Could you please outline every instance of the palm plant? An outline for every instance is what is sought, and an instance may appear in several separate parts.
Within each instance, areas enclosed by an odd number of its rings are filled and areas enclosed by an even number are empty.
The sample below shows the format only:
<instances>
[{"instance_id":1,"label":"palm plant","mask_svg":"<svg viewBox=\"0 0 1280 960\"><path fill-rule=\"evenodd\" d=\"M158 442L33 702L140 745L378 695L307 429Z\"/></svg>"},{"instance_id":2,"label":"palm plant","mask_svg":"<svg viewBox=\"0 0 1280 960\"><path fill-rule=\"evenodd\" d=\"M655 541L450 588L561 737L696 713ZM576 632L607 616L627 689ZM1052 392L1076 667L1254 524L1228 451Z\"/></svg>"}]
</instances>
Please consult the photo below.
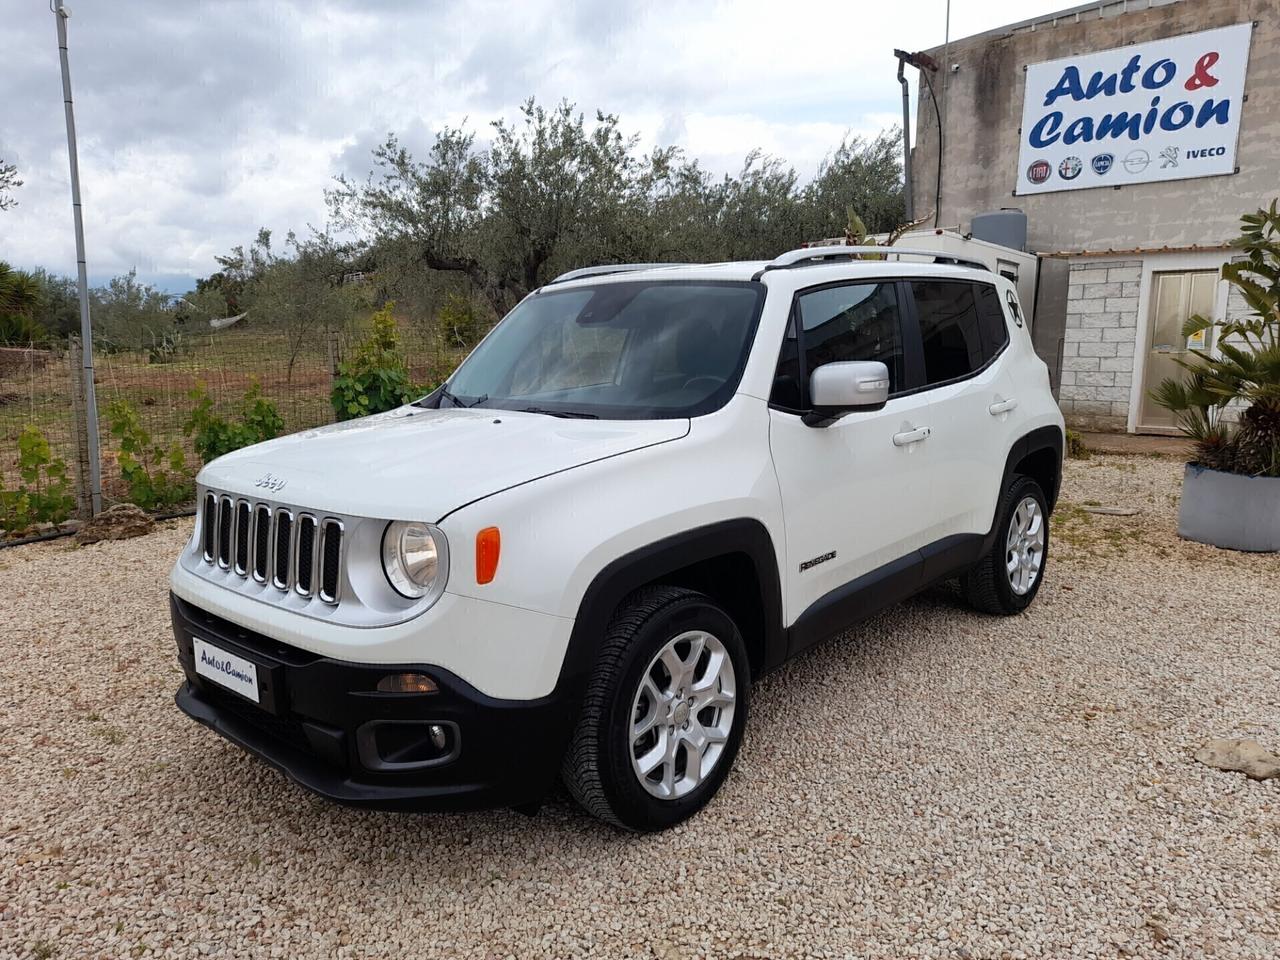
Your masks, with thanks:
<instances>
[{"instance_id":1,"label":"palm plant","mask_svg":"<svg viewBox=\"0 0 1280 960\"><path fill-rule=\"evenodd\" d=\"M0 261L0 343L21 344L43 341L47 333L33 316L40 299L42 291L38 278L24 271L12 269L7 263Z\"/></svg>"},{"instance_id":2,"label":"palm plant","mask_svg":"<svg viewBox=\"0 0 1280 960\"><path fill-rule=\"evenodd\" d=\"M1222 267L1222 277L1234 286L1252 312L1247 316L1218 323L1198 315L1187 320L1182 332L1186 338L1217 327L1217 355L1204 348L1191 350L1191 358L1176 360L1188 373L1182 381L1167 377L1150 395L1156 402L1173 412L1180 428L1194 441L1198 463L1214 469L1260 476L1280 477L1280 212L1274 199L1269 208L1242 217L1242 235L1231 244L1246 255ZM1222 415L1231 404L1242 408L1237 424L1232 424Z\"/></svg>"}]
</instances>

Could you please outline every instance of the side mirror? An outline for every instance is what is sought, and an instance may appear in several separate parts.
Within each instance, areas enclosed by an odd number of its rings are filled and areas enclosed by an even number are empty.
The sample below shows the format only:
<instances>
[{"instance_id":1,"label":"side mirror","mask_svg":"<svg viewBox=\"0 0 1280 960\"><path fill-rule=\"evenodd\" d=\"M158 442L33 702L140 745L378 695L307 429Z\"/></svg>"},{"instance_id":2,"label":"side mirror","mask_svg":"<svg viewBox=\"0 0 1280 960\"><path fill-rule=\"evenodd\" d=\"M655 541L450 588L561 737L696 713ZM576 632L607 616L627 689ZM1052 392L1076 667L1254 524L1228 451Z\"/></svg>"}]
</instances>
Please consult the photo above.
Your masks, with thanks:
<instances>
[{"instance_id":1,"label":"side mirror","mask_svg":"<svg viewBox=\"0 0 1280 960\"><path fill-rule=\"evenodd\" d=\"M889 370L881 361L846 361L828 363L818 367L810 376L810 393L812 410L803 416L803 422L810 426L826 426L850 411L879 409L887 402L889 390Z\"/></svg>"}]
</instances>

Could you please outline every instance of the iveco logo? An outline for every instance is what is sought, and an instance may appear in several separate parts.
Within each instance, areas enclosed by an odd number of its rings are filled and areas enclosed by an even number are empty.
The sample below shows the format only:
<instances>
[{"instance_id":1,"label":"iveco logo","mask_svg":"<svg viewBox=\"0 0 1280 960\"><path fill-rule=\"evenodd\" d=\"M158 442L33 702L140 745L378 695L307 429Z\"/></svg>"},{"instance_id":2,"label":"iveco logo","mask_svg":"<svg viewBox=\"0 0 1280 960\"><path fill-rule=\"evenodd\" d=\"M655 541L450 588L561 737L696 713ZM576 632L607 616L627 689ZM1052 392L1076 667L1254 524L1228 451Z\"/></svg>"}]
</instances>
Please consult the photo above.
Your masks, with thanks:
<instances>
[{"instance_id":1,"label":"iveco logo","mask_svg":"<svg viewBox=\"0 0 1280 960\"><path fill-rule=\"evenodd\" d=\"M255 487L262 488L276 492L278 492L286 486L287 480L273 476L270 471L255 482Z\"/></svg>"}]
</instances>

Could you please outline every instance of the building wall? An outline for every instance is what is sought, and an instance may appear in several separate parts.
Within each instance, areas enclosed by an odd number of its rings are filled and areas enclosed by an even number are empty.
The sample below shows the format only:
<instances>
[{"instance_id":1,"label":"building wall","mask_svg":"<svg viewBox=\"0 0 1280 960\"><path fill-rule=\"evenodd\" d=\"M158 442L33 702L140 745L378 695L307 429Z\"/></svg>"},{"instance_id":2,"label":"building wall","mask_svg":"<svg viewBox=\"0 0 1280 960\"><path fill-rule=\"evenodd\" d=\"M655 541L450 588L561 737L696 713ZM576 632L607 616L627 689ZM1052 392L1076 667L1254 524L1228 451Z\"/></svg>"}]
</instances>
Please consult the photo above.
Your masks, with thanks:
<instances>
[{"instance_id":1,"label":"building wall","mask_svg":"<svg viewBox=\"0 0 1280 960\"><path fill-rule=\"evenodd\" d=\"M933 79L945 120L941 204L935 205L939 129L928 93L922 89L913 157L913 184L917 217L937 208L939 225L966 228L973 214L1016 205L1029 215L1029 248L1034 251L1130 249L1155 245L1182 246L1219 243L1236 235L1239 214L1269 202L1280 190L1280 0L1131 0L1106 4L1051 22L996 31L952 43L945 55L941 47L929 51L942 67ZM1238 175L1014 197L1026 64L1255 20L1238 149Z\"/></svg>"},{"instance_id":2,"label":"building wall","mask_svg":"<svg viewBox=\"0 0 1280 960\"><path fill-rule=\"evenodd\" d=\"M1098 260L1083 258L1071 261L1067 295L1066 326L1062 345L1059 402L1064 414L1076 426L1094 430L1123 431L1128 421L1134 373L1140 285L1143 273L1141 260Z\"/></svg>"}]
</instances>

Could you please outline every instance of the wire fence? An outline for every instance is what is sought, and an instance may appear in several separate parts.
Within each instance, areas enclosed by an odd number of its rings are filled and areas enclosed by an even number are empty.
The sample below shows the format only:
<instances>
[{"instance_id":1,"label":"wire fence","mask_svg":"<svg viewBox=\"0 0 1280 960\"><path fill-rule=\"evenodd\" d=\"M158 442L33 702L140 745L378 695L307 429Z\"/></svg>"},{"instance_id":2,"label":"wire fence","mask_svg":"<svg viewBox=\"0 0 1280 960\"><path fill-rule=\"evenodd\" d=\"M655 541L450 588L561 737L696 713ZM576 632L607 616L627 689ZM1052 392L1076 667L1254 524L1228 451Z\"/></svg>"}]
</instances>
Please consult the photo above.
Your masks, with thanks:
<instances>
[{"instance_id":1,"label":"wire fence","mask_svg":"<svg viewBox=\"0 0 1280 960\"><path fill-rule=\"evenodd\" d=\"M201 464L186 426L202 392L208 395L215 413L232 418L238 415L246 394L256 384L283 419L285 432L294 432L332 422L336 419L330 398L337 366L353 347L345 335L321 334L295 346L284 333L262 332L250 328L184 337L179 350L95 351L95 382L99 412L104 506L129 499L129 489L119 468L120 442L112 433L112 411L122 404L135 412L152 445L182 451L187 469L193 476ZM75 340L60 346L0 347L0 492L17 478L20 436L32 426L48 441L53 456L64 460L75 481L81 515L88 504L87 453L79 345ZM441 381L461 357L458 351L443 344L433 332L410 327L400 331L401 345L414 384L426 390Z\"/></svg>"}]
</instances>

